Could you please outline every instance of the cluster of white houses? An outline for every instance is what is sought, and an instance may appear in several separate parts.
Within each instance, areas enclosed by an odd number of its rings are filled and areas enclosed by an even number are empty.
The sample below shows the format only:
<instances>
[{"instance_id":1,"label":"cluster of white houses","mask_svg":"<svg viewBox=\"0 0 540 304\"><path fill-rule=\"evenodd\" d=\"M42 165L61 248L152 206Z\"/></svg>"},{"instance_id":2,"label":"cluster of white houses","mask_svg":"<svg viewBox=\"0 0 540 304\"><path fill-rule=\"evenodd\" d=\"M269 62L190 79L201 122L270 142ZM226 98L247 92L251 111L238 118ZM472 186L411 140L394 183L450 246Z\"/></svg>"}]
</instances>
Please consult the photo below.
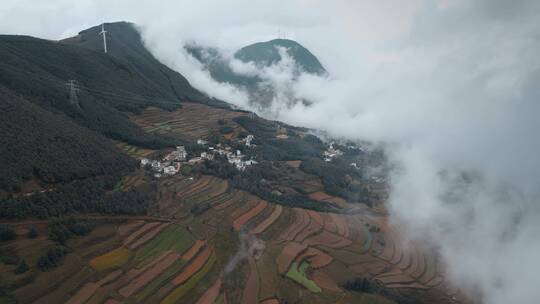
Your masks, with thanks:
<instances>
[{"instance_id":1,"label":"cluster of white houses","mask_svg":"<svg viewBox=\"0 0 540 304\"><path fill-rule=\"evenodd\" d=\"M211 146L207 146L208 142L199 138L196 143L207 147L207 151L201 153L200 156L188 159L188 154L184 146L177 146L175 150L168 154L161 160L153 160L146 158L141 159L141 168L149 165L154 174L155 177L169 176L176 175L180 170L182 164L188 164L193 165L204 161L205 160L213 160L216 154L227 156L227 161L241 171L245 170L247 166L258 164L254 159L245 160L245 157L239 149L233 152L230 146L218 144L215 147ZM245 139L241 140L249 147L254 146L251 142L255 137L252 135L248 135Z\"/></svg>"},{"instance_id":2,"label":"cluster of white houses","mask_svg":"<svg viewBox=\"0 0 540 304\"><path fill-rule=\"evenodd\" d=\"M324 159L326 162L330 162L335 157L343 155L343 152L338 149L336 149L333 147L333 143L330 143L329 148L325 151L323 153Z\"/></svg>"},{"instance_id":3,"label":"cluster of white houses","mask_svg":"<svg viewBox=\"0 0 540 304\"><path fill-rule=\"evenodd\" d=\"M216 147L210 146L208 148L208 152L201 153L201 158L213 159L215 154L223 155L227 157L227 161L231 164L235 166L238 170L243 171L249 166L256 164L258 163L254 159L245 160L245 157L240 150L232 151L231 147L218 143ZM255 136L249 135L243 140L248 147L253 145L251 142ZM199 144L206 145L206 143L201 143Z\"/></svg>"},{"instance_id":4,"label":"cluster of white houses","mask_svg":"<svg viewBox=\"0 0 540 304\"><path fill-rule=\"evenodd\" d=\"M143 167L149 165L154 172L154 176L159 178L163 175L167 176L171 176L176 174L180 171L181 163L186 161L187 157L187 152L184 146L177 146L175 150L165 156L161 161L157 160L151 160L147 158L141 159L141 166Z\"/></svg>"}]
</instances>

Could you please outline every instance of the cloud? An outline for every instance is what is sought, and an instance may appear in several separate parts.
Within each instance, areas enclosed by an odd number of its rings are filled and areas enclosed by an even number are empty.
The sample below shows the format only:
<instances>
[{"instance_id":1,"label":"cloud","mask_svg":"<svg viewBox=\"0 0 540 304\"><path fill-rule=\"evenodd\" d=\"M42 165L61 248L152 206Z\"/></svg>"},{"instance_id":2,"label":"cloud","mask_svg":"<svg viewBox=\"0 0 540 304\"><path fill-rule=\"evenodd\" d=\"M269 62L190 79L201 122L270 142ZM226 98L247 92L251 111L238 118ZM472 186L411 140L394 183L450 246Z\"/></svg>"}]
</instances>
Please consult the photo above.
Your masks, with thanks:
<instances>
[{"instance_id":1,"label":"cloud","mask_svg":"<svg viewBox=\"0 0 540 304\"><path fill-rule=\"evenodd\" d=\"M539 2L532 0L422 1L239 1L163 1L159 4L127 1L50 1L48 5L36 5L37 1L9 1L0 8L0 28L7 33L25 33L52 38L63 36L68 32L107 20L127 19L139 23L148 46L158 58L183 74L196 86L209 94L243 106L248 106L246 93L231 86L216 84L200 66L182 51L183 42L194 41L232 51L248 44L273 38L279 29L305 46L319 58L332 77L326 78L303 75L293 83L288 84L286 70L279 72L279 65L265 72L241 65L236 68L267 76L267 82L286 85L266 115L277 117L290 123L324 130L335 136L387 143L389 159L399 168L391 175L392 191L388 204L394 221L404 224L412 236L428 238L440 248L455 282L479 292L484 303L535 303L540 296L536 260L540 255L540 143L535 135L540 128L540 43ZM289 103L291 98L306 98L314 103L310 106ZM50 21L49 15L59 16L55 22Z\"/></svg>"}]
</instances>

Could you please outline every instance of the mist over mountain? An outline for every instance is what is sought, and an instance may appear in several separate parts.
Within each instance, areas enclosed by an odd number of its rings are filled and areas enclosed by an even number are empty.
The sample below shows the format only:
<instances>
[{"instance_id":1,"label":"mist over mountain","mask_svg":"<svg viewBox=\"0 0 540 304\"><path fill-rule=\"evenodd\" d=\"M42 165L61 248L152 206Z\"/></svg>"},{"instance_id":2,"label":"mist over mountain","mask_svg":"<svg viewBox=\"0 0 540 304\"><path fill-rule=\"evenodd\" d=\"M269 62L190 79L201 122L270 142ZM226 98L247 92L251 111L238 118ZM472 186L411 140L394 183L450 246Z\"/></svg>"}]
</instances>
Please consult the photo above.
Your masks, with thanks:
<instances>
[{"instance_id":1,"label":"mist over mountain","mask_svg":"<svg viewBox=\"0 0 540 304\"><path fill-rule=\"evenodd\" d=\"M295 41L287 39L276 39L265 42L260 42L246 46L235 52L234 57L245 63L253 62L258 68L267 67L275 64L284 59L279 49L284 48L287 55L293 59L298 69L298 72L306 72L312 74L322 75L327 73L326 71L317 58L307 49Z\"/></svg>"},{"instance_id":2,"label":"mist over mountain","mask_svg":"<svg viewBox=\"0 0 540 304\"><path fill-rule=\"evenodd\" d=\"M246 46L236 51L231 55L217 48L200 46L196 44L189 44L185 46L186 51L201 63L215 81L232 85L248 92L251 104L262 109L270 107L275 98L280 98L279 94L289 95L291 104L298 102L309 104L309 100L301 99L295 99L291 92L287 93L283 87L292 85L304 73L321 77L328 76L327 72L316 57L307 49L295 41L286 39L274 39L269 41L256 43ZM277 83L272 75L277 73L283 75L287 72L287 78Z\"/></svg>"}]
</instances>

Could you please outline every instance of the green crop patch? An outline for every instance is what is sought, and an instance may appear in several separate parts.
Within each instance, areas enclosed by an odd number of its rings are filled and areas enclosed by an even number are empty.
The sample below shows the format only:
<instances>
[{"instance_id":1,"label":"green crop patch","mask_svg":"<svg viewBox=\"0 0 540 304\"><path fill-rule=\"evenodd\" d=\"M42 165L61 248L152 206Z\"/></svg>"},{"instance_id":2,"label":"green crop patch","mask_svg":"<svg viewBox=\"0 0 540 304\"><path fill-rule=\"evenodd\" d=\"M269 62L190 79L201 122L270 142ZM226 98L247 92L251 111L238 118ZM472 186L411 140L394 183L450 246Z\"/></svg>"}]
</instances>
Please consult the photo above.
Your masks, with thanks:
<instances>
[{"instance_id":1,"label":"green crop patch","mask_svg":"<svg viewBox=\"0 0 540 304\"><path fill-rule=\"evenodd\" d=\"M176 303L192 289L198 284L200 280L204 278L206 275L212 268L216 261L216 257L214 253L210 257L207 262L201 270L191 277L188 281L181 285L171 292L168 296L163 299L162 304Z\"/></svg>"},{"instance_id":2,"label":"green crop patch","mask_svg":"<svg viewBox=\"0 0 540 304\"><path fill-rule=\"evenodd\" d=\"M307 278L306 271L309 266L309 262L303 261L299 266L297 262L293 262L291 266L286 274L286 278L287 277L302 285L312 292L315 293L320 293L322 290L316 283L311 280Z\"/></svg>"},{"instance_id":3,"label":"green crop patch","mask_svg":"<svg viewBox=\"0 0 540 304\"><path fill-rule=\"evenodd\" d=\"M150 261L161 253L167 250L173 250L181 253L187 250L194 242L192 235L184 228L178 225L172 225L160 233L150 241L145 244L142 248L137 251L134 260L136 264L142 264L148 261Z\"/></svg>"}]
</instances>

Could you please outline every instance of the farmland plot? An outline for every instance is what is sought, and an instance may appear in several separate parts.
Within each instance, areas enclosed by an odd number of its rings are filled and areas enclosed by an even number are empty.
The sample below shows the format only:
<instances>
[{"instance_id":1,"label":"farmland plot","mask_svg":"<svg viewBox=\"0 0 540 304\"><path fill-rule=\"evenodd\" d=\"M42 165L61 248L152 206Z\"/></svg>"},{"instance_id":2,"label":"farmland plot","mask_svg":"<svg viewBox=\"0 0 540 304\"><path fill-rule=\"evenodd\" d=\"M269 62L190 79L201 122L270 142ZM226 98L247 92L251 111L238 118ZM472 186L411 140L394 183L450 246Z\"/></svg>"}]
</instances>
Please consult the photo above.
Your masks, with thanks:
<instances>
[{"instance_id":1,"label":"farmland plot","mask_svg":"<svg viewBox=\"0 0 540 304\"><path fill-rule=\"evenodd\" d=\"M140 126L146 131L152 133L175 135L192 139L207 138L210 134L219 132L220 124L217 122L221 119L226 120L231 126L235 135L243 129L231 120L236 117L247 115L247 113L230 111L222 109L209 107L201 104L185 102L180 109L170 112L154 108L148 108L140 115L132 115L130 119Z\"/></svg>"}]
</instances>

